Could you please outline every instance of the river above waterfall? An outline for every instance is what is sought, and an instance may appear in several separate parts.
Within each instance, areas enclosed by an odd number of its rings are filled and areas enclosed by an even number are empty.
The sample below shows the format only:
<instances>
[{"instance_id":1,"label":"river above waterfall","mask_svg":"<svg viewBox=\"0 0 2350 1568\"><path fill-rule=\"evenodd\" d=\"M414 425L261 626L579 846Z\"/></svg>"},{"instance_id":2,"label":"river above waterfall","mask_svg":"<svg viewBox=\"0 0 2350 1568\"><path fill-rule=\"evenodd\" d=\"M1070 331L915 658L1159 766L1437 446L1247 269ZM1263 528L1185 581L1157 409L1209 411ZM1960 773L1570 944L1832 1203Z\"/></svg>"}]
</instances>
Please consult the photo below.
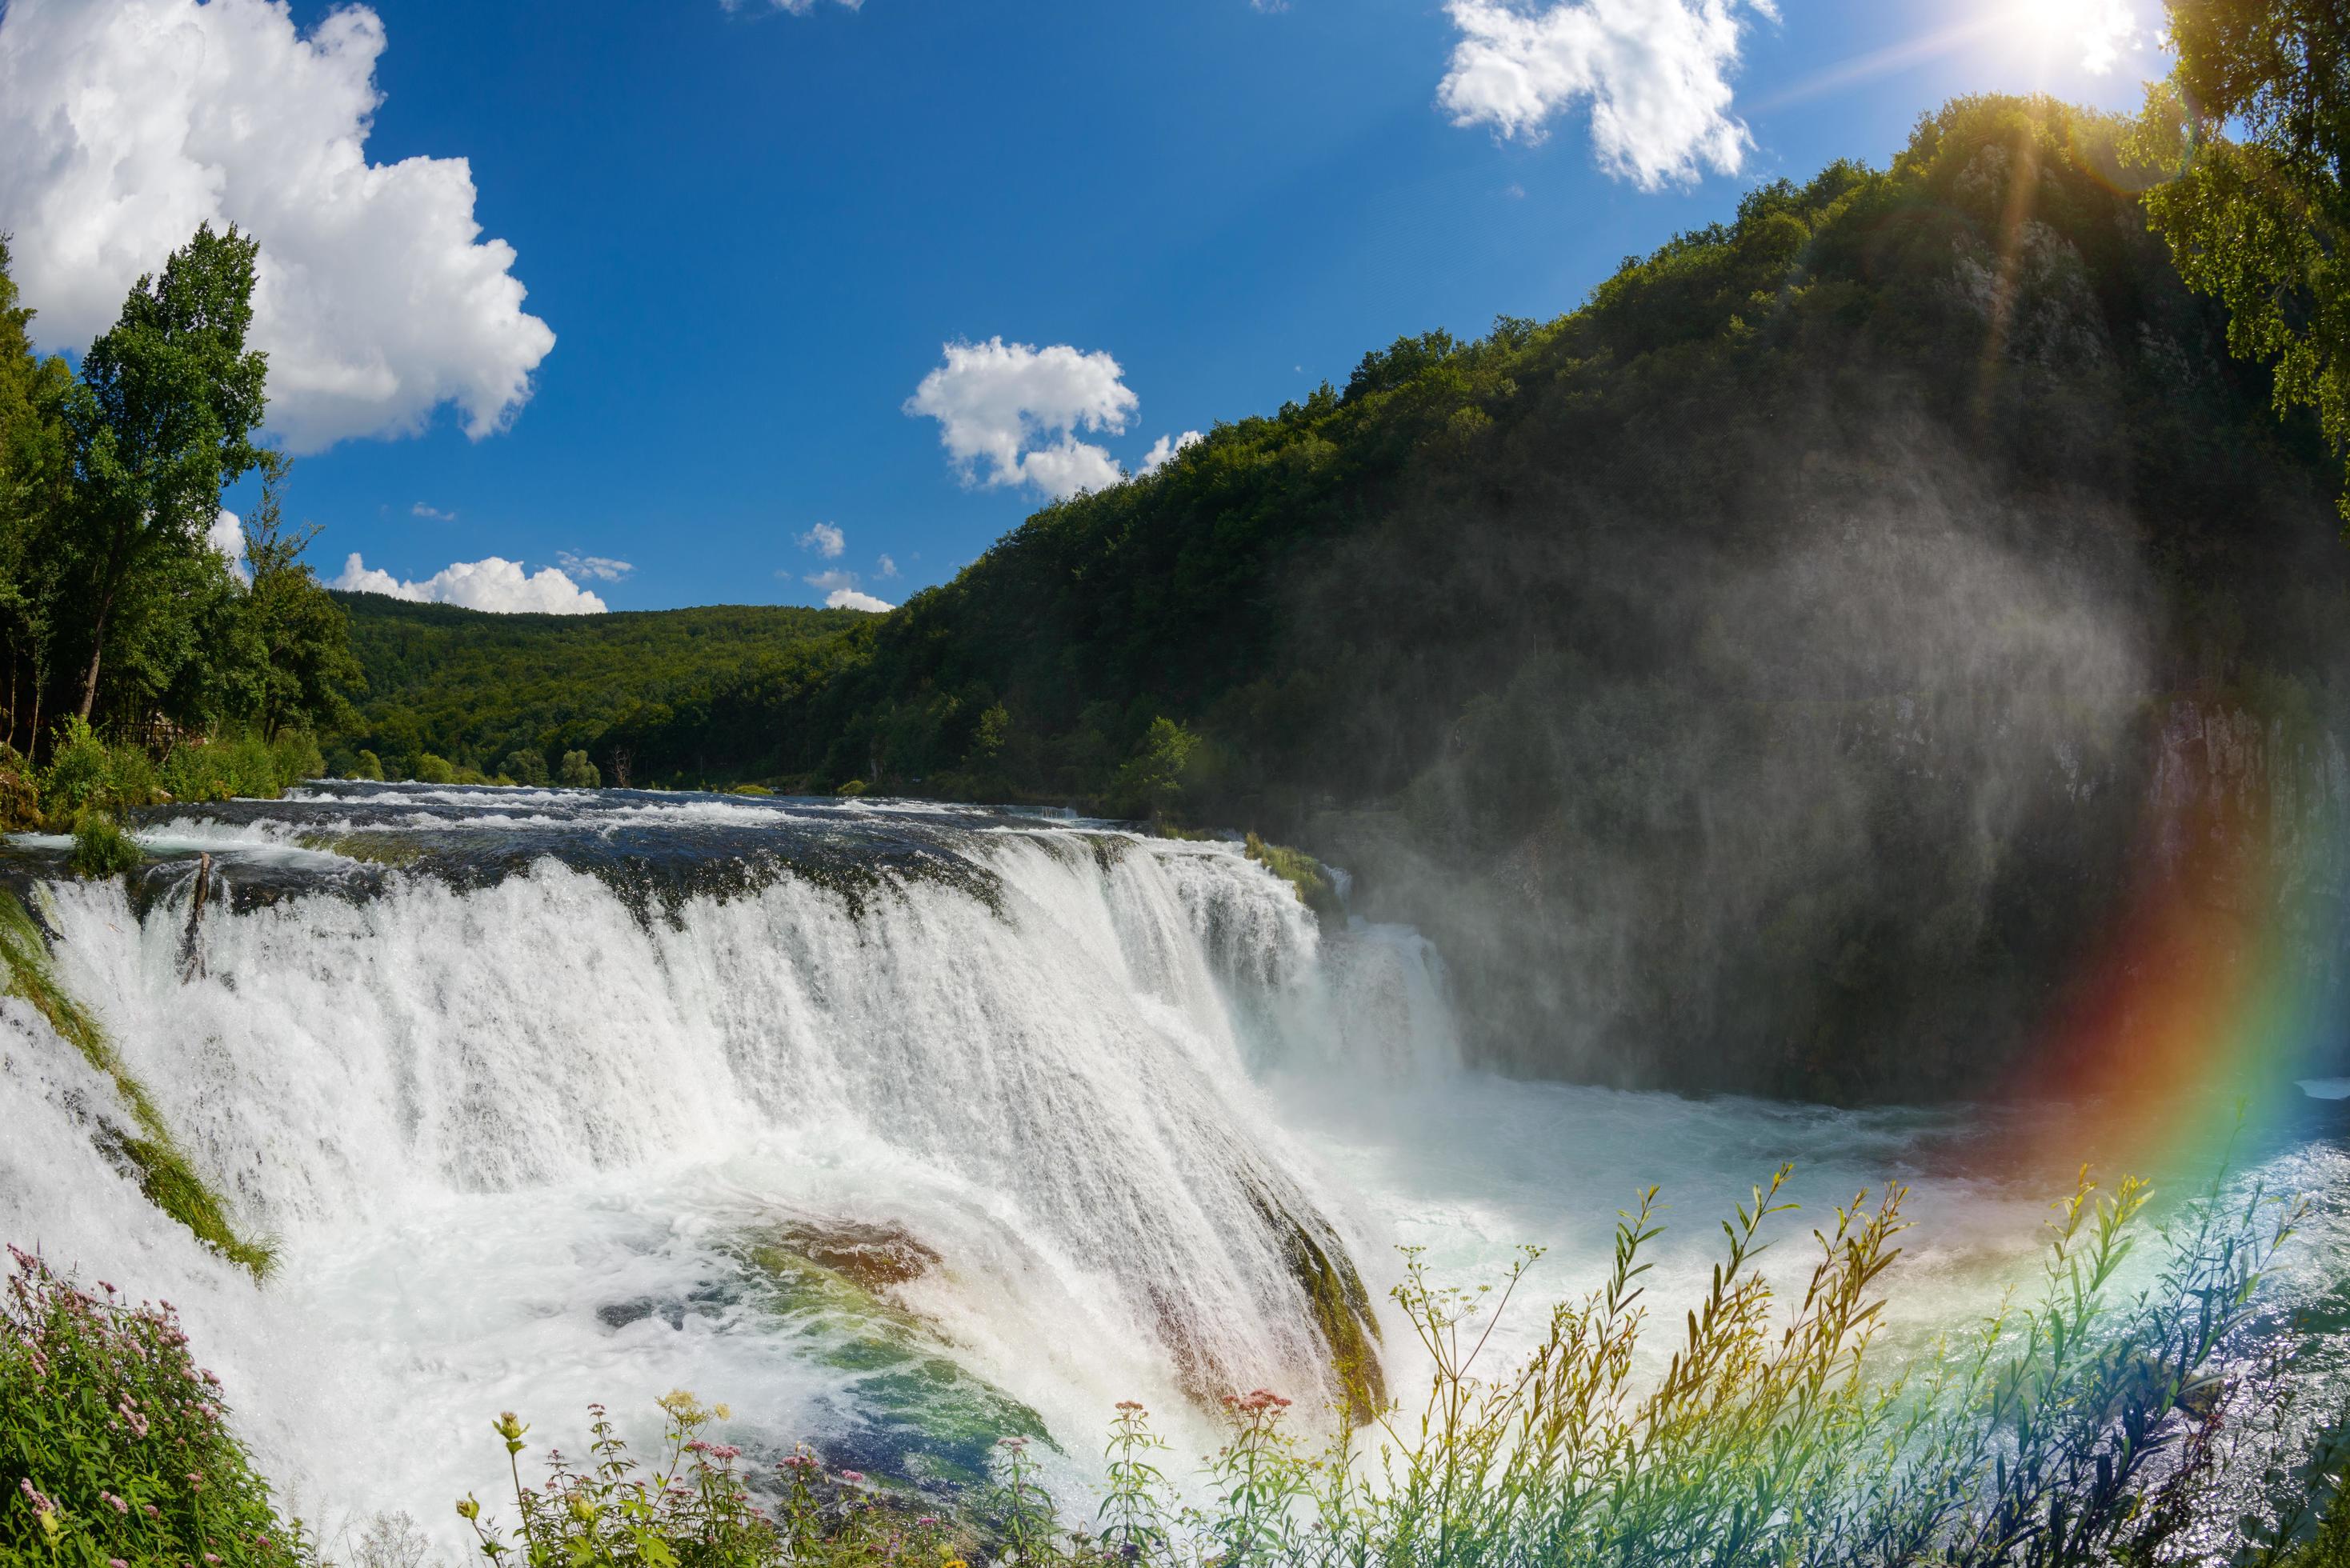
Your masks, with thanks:
<instances>
[{"instance_id":1,"label":"river above waterfall","mask_svg":"<svg viewBox=\"0 0 2350 1568\"><path fill-rule=\"evenodd\" d=\"M678 1386L733 1407L729 1440L768 1455L808 1440L836 1462L948 1490L975 1477L1000 1435L1045 1438L1055 1483L1081 1497L1112 1404L1148 1403L1185 1459L1213 1445L1215 1395L1263 1385L1329 1407L1349 1333L1372 1334L1388 1389L1410 1402L1426 1367L1388 1295L1409 1246L1441 1284L1493 1282L1527 1245L1544 1249L1490 1349L1497 1370L1604 1272L1617 1211L1653 1183L1670 1205L1649 1293L1668 1323L1705 1284L1722 1213L1784 1162L1803 1204L1770 1268L1791 1278L1811 1261L1796 1241L1828 1207L1895 1180L1913 1189L1891 1329L1904 1345L1979 1316L2029 1270L2040 1227L2079 1160L2112 1158L2079 1106L1844 1109L1512 1082L1463 1064L1442 957L1407 927L1322 922L1236 843L1165 840L1067 817L895 803L336 784L285 800L147 811L136 886L68 879L61 839L10 840L0 866L51 932L57 980L97 1016L195 1164L280 1261L258 1288L151 1208L102 1152L109 1086L19 1001L0 1004L0 1231L60 1265L179 1305L266 1465L323 1521L404 1507L438 1528L451 1499L497 1480L492 1414L519 1410L545 1440L577 1448L590 1400L648 1433L656 1395ZM2345 1103L2276 1084L2235 1157L2239 1177L2311 1195L2315 1208L2275 1288L2299 1305L2330 1303L2350 1253ZM2203 1146L2162 1150L2158 1182L2189 1187L2219 1155Z\"/></svg>"}]
</instances>

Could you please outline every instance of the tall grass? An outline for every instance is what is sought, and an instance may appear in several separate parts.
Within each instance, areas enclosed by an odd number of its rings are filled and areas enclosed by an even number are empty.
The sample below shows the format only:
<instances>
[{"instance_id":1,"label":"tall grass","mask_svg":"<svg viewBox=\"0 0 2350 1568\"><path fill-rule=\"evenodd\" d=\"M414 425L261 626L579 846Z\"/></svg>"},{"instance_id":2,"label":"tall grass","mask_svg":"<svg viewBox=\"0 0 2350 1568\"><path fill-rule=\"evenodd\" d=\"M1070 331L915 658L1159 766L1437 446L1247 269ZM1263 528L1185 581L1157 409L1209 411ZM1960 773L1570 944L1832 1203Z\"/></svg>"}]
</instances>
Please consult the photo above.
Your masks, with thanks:
<instances>
[{"instance_id":1,"label":"tall grass","mask_svg":"<svg viewBox=\"0 0 2350 1568\"><path fill-rule=\"evenodd\" d=\"M2337 1420L2290 1456L2261 1449L2266 1521L2229 1520L2247 1490L2223 1431L2257 1418L2266 1379L2230 1392L2222 1367L2248 1338L2257 1284L2303 1215L2299 1204L2214 1184L2156 1229L2143 1184L2082 1181L2054 1214L2036 1279L1973 1325L1901 1358L1880 1348L1905 1191L1861 1193L1810 1231L1811 1264L1783 1294L1758 1267L1792 1212L1783 1169L1733 1210L1703 1298L1672 1317L1656 1316L1644 1282L1661 1225L1653 1189L1617 1220L1609 1272L1587 1296L1554 1304L1531 1353L1501 1364L1495 1329L1518 1311L1532 1252L1491 1290L1437 1284L1413 1254L1394 1299L1433 1369L1419 1397L1312 1437L1279 1395L1259 1388L1224 1399L1225 1439L1187 1479L1139 1405L1120 1404L1109 1428L1097 1505L1071 1513L1043 1484L1024 1438L1000 1442L991 1485L947 1503L826 1465L806 1449L759 1457L715 1438L729 1414L681 1392L663 1397L664 1438L647 1456L632 1452L601 1407L593 1407L584 1457L525 1464L530 1428L513 1413L497 1417L508 1504L458 1503L482 1557L515 1568L951 1568L957 1563L1326 1568L1534 1568L1538 1565L2068 1565L2216 1562L2299 1568L2342 1564L2350 1536L2340 1485L2350 1434ZM53 1444L0 1502L0 1538L38 1544L42 1507L59 1529L87 1524L64 1480L77 1462ZM40 1314L17 1313L0 1353L0 1436L22 1402ZM1670 1346L1659 1371L1641 1349L1659 1333ZM47 1396L88 1398L50 1380Z\"/></svg>"},{"instance_id":2,"label":"tall grass","mask_svg":"<svg viewBox=\"0 0 2350 1568\"><path fill-rule=\"evenodd\" d=\"M2148 1238L2143 1183L2102 1189L2085 1176L2052 1220L2035 1287L1898 1367L1877 1347L1906 1192L1862 1193L1810 1233L1814 1256L1799 1292L1783 1300L1757 1266L1790 1205L1783 1169L1734 1210L1705 1296L1665 1331L1673 1345L1660 1376L1641 1376L1641 1345L1657 1328L1643 1282L1660 1224L1653 1189L1617 1221L1610 1273L1587 1297L1555 1304L1534 1350L1509 1366L1492 1365L1495 1327L1513 1310L1534 1252L1490 1291L1434 1284L1414 1254L1394 1299L1433 1368L1423 1397L1316 1441L1291 1424L1289 1401L1261 1388L1225 1400L1228 1437L1185 1495L1139 1406L1119 1407L1106 1453L1106 1494L1092 1519L1063 1519L1016 1438L1001 1445L994 1490L968 1509L962 1552L1024 1563L1283 1564L1308 1568L1511 1568L1522 1564L2085 1564L2163 1562L2197 1516L2178 1501L2211 1477L2220 1348L2245 1330L2257 1283L2302 1217L2299 1205L2213 1185L2155 1237L2163 1257L2143 1285L2125 1290L2126 1264ZM849 1472L827 1478L804 1452L783 1459L775 1484L736 1469L728 1447L722 1479L754 1513L773 1499L773 1539L752 1530L717 1555L695 1556L693 1541L663 1537L678 1563L880 1564L917 1561L943 1528ZM468 1501L486 1549L538 1563L667 1562L644 1542L586 1535L587 1515L552 1516L516 1468L517 1533L502 1536ZM2350 1540L2320 1455L2302 1492L2306 1505L2265 1543L2274 1563L2314 1563L2324 1530Z\"/></svg>"}]
</instances>

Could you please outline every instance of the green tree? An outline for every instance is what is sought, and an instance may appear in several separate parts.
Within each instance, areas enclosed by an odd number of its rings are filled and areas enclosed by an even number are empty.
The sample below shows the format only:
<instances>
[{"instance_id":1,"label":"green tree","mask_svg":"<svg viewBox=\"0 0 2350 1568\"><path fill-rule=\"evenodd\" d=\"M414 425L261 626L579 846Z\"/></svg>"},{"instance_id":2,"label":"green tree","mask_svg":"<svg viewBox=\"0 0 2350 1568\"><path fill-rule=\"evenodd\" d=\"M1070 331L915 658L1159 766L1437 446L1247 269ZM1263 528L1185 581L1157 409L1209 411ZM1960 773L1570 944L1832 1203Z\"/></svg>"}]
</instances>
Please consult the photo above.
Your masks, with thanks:
<instances>
[{"instance_id":1,"label":"green tree","mask_svg":"<svg viewBox=\"0 0 2350 1568\"><path fill-rule=\"evenodd\" d=\"M1199 737L1180 722L1162 717L1155 719L1131 758L1119 771L1112 795L1118 809L1157 819L1169 815L1182 794L1186 769L1199 745Z\"/></svg>"},{"instance_id":2,"label":"green tree","mask_svg":"<svg viewBox=\"0 0 2350 1568\"><path fill-rule=\"evenodd\" d=\"M2345 158L2350 158L2350 10L2333 0L2168 0L2168 19L2178 62L2170 79L2152 86L2132 149L2138 160L2177 173L2146 193L2143 201L2153 228L2164 237L2186 282L2226 306L2230 350L2272 366L2277 411L2310 407L2336 452L2350 452L2350 270L2345 270L2345 242L2350 239L2350 189L2345 189ZM2350 494L2340 504L2350 520Z\"/></svg>"},{"instance_id":3,"label":"green tree","mask_svg":"<svg viewBox=\"0 0 2350 1568\"><path fill-rule=\"evenodd\" d=\"M29 327L35 312L20 305L5 236L0 236L0 658L6 661L4 743L32 749L39 737L42 699L51 674L51 606L59 550L53 537L65 470L62 403L73 377L61 357L38 358L33 351Z\"/></svg>"},{"instance_id":4,"label":"green tree","mask_svg":"<svg viewBox=\"0 0 2350 1568\"><path fill-rule=\"evenodd\" d=\"M287 726L315 730L347 728L358 720L348 692L365 689L365 677L351 649L348 617L301 556L320 525L289 528L282 520L281 492L289 463L278 453L262 456L262 494L243 524L245 559L252 576L244 607L264 657L256 715L265 734L273 737Z\"/></svg>"},{"instance_id":5,"label":"green tree","mask_svg":"<svg viewBox=\"0 0 2350 1568\"><path fill-rule=\"evenodd\" d=\"M222 489L260 464L264 453L254 442L265 401L265 357L244 347L251 321L256 243L231 230L216 234L207 223L156 275L140 277L115 326L95 341L83 360L81 380L64 402L73 488L72 533L88 649L78 712L86 720L96 705L102 670L118 612L161 565L196 555L218 514Z\"/></svg>"},{"instance_id":6,"label":"green tree","mask_svg":"<svg viewBox=\"0 0 2350 1568\"><path fill-rule=\"evenodd\" d=\"M600 773L585 750L569 750L563 754L559 775L560 783L568 788L600 788Z\"/></svg>"},{"instance_id":7,"label":"green tree","mask_svg":"<svg viewBox=\"0 0 2350 1568\"><path fill-rule=\"evenodd\" d=\"M499 765L500 771L518 784L543 787L550 781L544 755L537 748L519 748L507 754Z\"/></svg>"}]
</instances>

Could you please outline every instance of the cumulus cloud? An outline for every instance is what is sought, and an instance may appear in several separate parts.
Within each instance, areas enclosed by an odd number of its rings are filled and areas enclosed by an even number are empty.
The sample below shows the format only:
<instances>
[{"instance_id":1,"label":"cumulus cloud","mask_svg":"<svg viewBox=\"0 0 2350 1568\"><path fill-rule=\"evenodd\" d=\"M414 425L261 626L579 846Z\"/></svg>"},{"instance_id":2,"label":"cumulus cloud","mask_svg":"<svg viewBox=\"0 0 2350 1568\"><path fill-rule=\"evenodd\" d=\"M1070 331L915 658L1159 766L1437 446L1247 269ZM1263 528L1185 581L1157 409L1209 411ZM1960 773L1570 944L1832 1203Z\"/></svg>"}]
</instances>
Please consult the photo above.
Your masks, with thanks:
<instances>
[{"instance_id":1,"label":"cumulus cloud","mask_svg":"<svg viewBox=\"0 0 2350 1568\"><path fill-rule=\"evenodd\" d=\"M1123 432L1139 406L1139 398L1124 385L1119 364L1107 352L1081 352L1065 344L1040 348L998 338L981 343L955 342L943 345L944 363L929 373L903 407L909 415L939 421L942 445L967 482L996 486L1025 484L1055 498L1117 484L1125 475L1104 448L1077 439L1077 431Z\"/></svg>"},{"instance_id":2,"label":"cumulus cloud","mask_svg":"<svg viewBox=\"0 0 2350 1568\"><path fill-rule=\"evenodd\" d=\"M885 612L894 608L894 605L860 590L858 574L846 570L833 569L806 576L802 580L810 587L825 594L826 607L847 607L876 613ZM775 576L782 577L789 576L787 572L778 571Z\"/></svg>"},{"instance_id":3,"label":"cumulus cloud","mask_svg":"<svg viewBox=\"0 0 2350 1568\"><path fill-rule=\"evenodd\" d=\"M1555 0L1529 6L1515 0L1447 0L1446 10L1461 34L1438 95L1457 125L1489 124L1499 137L1540 141L1552 118L1587 103L1595 156L1603 169L1646 190L1695 180L1707 171L1735 174L1752 142L1744 123L1731 115L1730 76L1738 63L1747 13L1775 20L1774 0Z\"/></svg>"},{"instance_id":4,"label":"cumulus cloud","mask_svg":"<svg viewBox=\"0 0 2350 1568\"><path fill-rule=\"evenodd\" d=\"M411 505L411 515L424 519L446 522L456 521L456 514L452 511L442 510L420 500Z\"/></svg>"},{"instance_id":5,"label":"cumulus cloud","mask_svg":"<svg viewBox=\"0 0 2350 1568\"><path fill-rule=\"evenodd\" d=\"M128 288L205 222L240 226L260 241L252 344L269 352L270 425L296 453L351 437L415 433L447 402L476 440L502 429L531 394L531 377L556 340L546 323L525 312L511 245L481 235L469 163L462 156L369 163L365 147L380 97L372 76L387 39L382 21L364 5L331 11L307 36L270 0L10 0L0 17L0 229L12 234L16 275L45 345L78 349L113 321Z\"/></svg>"},{"instance_id":6,"label":"cumulus cloud","mask_svg":"<svg viewBox=\"0 0 2350 1568\"><path fill-rule=\"evenodd\" d=\"M795 541L801 548L811 550L825 559L835 559L841 556L845 548L845 534L839 527L828 523L815 524L807 532L796 535Z\"/></svg>"},{"instance_id":7,"label":"cumulus cloud","mask_svg":"<svg viewBox=\"0 0 2350 1568\"><path fill-rule=\"evenodd\" d=\"M566 551L558 551L558 563L566 573L575 579L592 578L608 582L618 582L634 571L632 564L624 560Z\"/></svg>"},{"instance_id":8,"label":"cumulus cloud","mask_svg":"<svg viewBox=\"0 0 2350 1568\"><path fill-rule=\"evenodd\" d=\"M330 586L343 591L376 593L415 602L446 603L496 613L532 612L563 614L604 613L608 607L598 595L579 587L564 571L549 566L526 575L522 564L494 556L469 563L455 563L424 580L402 581L385 570L366 567L359 553L349 554L342 572Z\"/></svg>"},{"instance_id":9,"label":"cumulus cloud","mask_svg":"<svg viewBox=\"0 0 2350 1568\"><path fill-rule=\"evenodd\" d=\"M2083 0L2074 7L2080 14L2076 22L2083 67L2092 74L2104 75L2111 72L2119 63L2123 52L2136 47L2142 32L2129 0Z\"/></svg>"},{"instance_id":10,"label":"cumulus cloud","mask_svg":"<svg viewBox=\"0 0 2350 1568\"><path fill-rule=\"evenodd\" d=\"M1172 460L1175 455L1203 440L1202 433L1191 429L1173 437L1162 434L1147 452L1139 473L1145 476L1154 473Z\"/></svg>"},{"instance_id":11,"label":"cumulus cloud","mask_svg":"<svg viewBox=\"0 0 2350 1568\"><path fill-rule=\"evenodd\" d=\"M240 517L225 509L218 509L214 522L207 531L207 545L227 558L231 573L240 580L250 584L250 571L244 560L244 544Z\"/></svg>"}]
</instances>

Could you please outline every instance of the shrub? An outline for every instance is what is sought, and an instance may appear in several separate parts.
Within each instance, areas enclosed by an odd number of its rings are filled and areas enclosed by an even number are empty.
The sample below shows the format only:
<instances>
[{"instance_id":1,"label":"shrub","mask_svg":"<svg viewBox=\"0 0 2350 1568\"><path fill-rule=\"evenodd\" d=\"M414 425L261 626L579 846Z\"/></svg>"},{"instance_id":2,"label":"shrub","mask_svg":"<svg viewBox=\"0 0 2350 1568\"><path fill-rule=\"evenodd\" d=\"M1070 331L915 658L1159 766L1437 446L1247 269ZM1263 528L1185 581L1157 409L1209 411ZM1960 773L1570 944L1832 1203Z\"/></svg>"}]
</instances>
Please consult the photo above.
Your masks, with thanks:
<instances>
[{"instance_id":1,"label":"shrub","mask_svg":"<svg viewBox=\"0 0 2350 1568\"><path fill-rule=\"evenodd\" d=\"M510 776L519 784L536 787L544 787L549 783L549 776L544 754L536 748L521 748L509 753L499 765L501 772Z\"/></svg>"},{"instance_id":2,"label":"shrub","mask_svg":"<svg viewBox=\"0 0 2350 1568\"><path fill-rule=\"evenodd\" d=\"M41 826L39 789L29 761L5 742L0 742L0 833L26 831Z\"/></svg>"},{"instance_id":3,"label":"shrub","mask_svg":"<svg viewBox=\"0 0 2350 1568\"><path fill-rule=\"evenodd\" d=\"M279 750L249 731L177 744L165 761L161 773L163 785L178 800L198 802L242 798L276 798L290 780L281 775ZM297 748L287 748L288 762L307 762Z\"/></svg>"},{"instance_id":4,"label":"shrub","mask_svg":"<svg viewBox=\"0 0 2350 1568\"><path fill-rule=\"evenodd\" d=\"M325 776L327 770L326 763L315 736L307 731L289 729L281 730L268 745L276 794L302 783Z\"/></svg>"},{"instance_id":5,"label":"shrub","mask_svg":"<svg viewBox=\"0 0 2350 1568\"><path fill-rule=\"evenodd\" d=\"M600 773L585 750L571 750L563 753L558 781L567 788L600 788Z\"/></svg>"},{"instance_id":6,"label":"shrub","mask_svg":"<svg viewBox=\"0 0 2350 1568\"><path fill-rule=\"evenodd\" d=\"M853 798L862 796L867 793L868 786L865 781L858 779L852 779L837 786L833 793L837 797Z\"/></svg>"},{"instance_id":7,"label":"shrub","mask_svg":"<svg viewBox=\"0 0 2350 1568\"><path fill-rule=\"evenodd\" d=\"M363 749L358 753L357 762L349 775L352 779L382 782L385 776L383 765L378 754L372 751Z\"/></svg>"},{"instance_id":8,"label":"shrub","mask_svg":"<svg viewBox=\"0 0 2350 1568\"><path fill-rule=\"evenodd\" d=\"M1170 812L1183 793L1187 771L1200 744L1198 736L1179 722L1161 717L1154 721L1130 759L1120 767L1110 791L1109 808L1118 815L1159 818Z\"/></svg>"},{"instance_id":9,"label":"shrub","mask_svg":"<svg viewBox=\"0 0 2350 1568\"><path fill-rule=\"evenodd\" d=\"M194 1365L170 1303L130 1305L102 1281L93 1295L56 1276L40 1258L10 1247L11 1271L0 1310L0 1559L15 1563L203 1563L242 1568L298 1563L305 1557L298 1524L280 1520L247 1452L230 1431L218 1378Z\"/></svg>"},{"instance_id":10,"label":"shrub","mask_svg":"<svg viewBox=\"0 0 2350 1568\"><path fill-rule=\"evenodd\" d=\"M82 718L71 715L61 724L49 765L41 780L41 804L46 814L54 818L69 818L88 806L113 805L112 784L113 766L108 749Z\"/></svg>"},{"instance_id":11,"label":"shrub","mask_svg":"<svg viewBox=\"0 0 2350 1568\"><path fill-rule=\"evenodd\" d=\"M418 782L435 784L446 784L457 782L455 769L448 760L429 752L418 754L415 766L415 777Z\"/></svg>"},{"instance_id":12,"label":"shrub","mask_svg":"<svg viewBox=\"0 0 2350 1568\"><path fill-rule=\"evenodd\" d=\"M93 810L86 810L76 819L71 866L77 877L95 880L126 874L138 868L144 856L137 842L112 818Z\"/></svg>"}]
</instances>

